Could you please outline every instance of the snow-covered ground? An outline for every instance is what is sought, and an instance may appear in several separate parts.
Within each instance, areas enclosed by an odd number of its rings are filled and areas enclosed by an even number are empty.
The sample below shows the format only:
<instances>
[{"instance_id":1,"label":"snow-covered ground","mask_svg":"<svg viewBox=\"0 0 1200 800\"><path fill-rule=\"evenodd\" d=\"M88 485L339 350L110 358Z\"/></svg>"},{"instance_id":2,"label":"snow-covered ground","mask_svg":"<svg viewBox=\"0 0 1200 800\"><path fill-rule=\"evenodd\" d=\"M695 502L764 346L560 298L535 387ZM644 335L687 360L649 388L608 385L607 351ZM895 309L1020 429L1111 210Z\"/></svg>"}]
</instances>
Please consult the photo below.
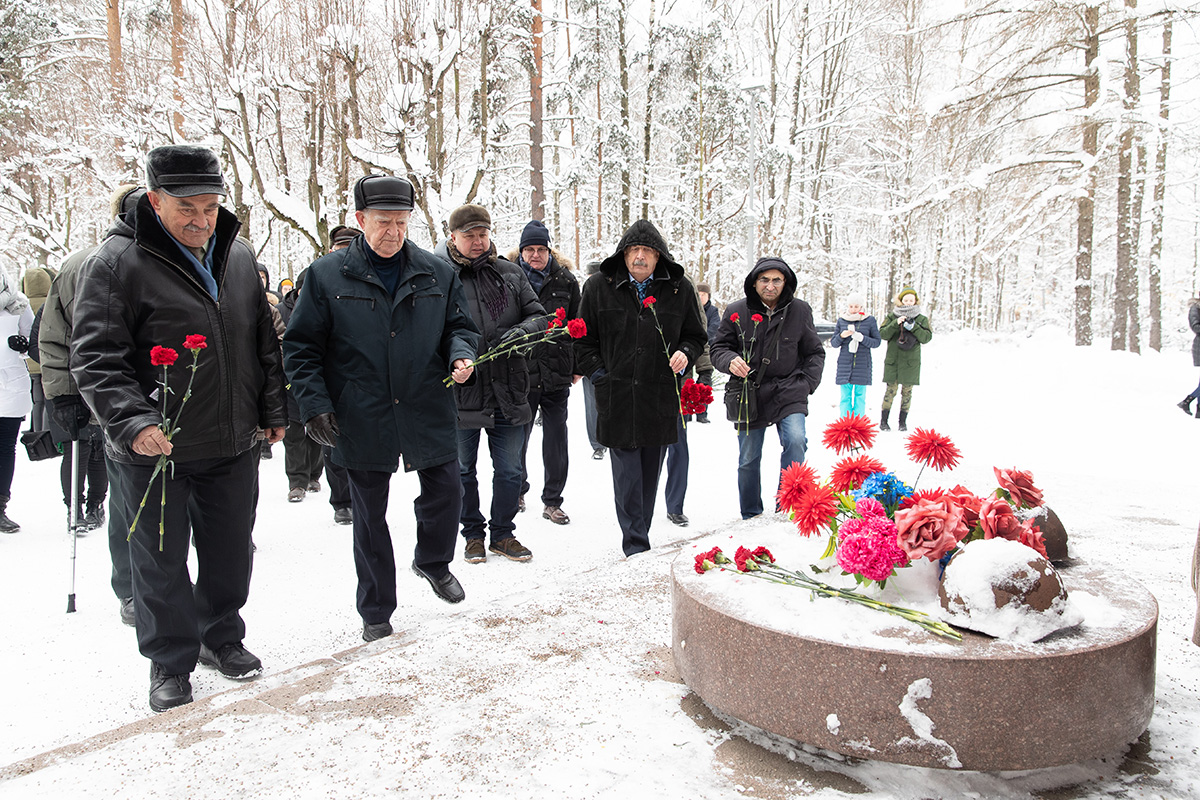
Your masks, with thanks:
<instances>
[{"instance_id":1,"label":"snow-covered ground","mask_svg":"<svg viewBox=\"0 0 1200 800\"><path fill-rule=\"evenodd\" d=\"M1145 585L1160 602L1156 710L1148 732L1122 757L1029 774L986 774L927 770L820 754L713 715L678 679L671 659L668 572L677 551L690 558L692 538L738 524L735 435L727 422L689 426L692 460L685 529L667 523L660 498L650 554L624 560L612 506L609 462L592 460L583 425L582 392L572 392L570 474L564 507L573 522L560 528L540 518L538 443L530 447L534 489L516 534L536 555L527 565L492 558L483 565L453 564L468 594L463 605L445 605L401 565L395 637L361 648L349 527L334 526L325 491L288 505L281 450L263 465L255 573L246 617L248 647L264 660L266 676L240 688L202 667L192 677L198 709L207 699L211 712L189 728L140 730L147 717L148 663L137 652L133 631L118 621L105 538L99 531L79 539L76 566L77 613L65 614L71 557L55 462L29 463L20 453L9 513L23 530L0 538L0 641L4 642L0 699L0 797L184 797L229 794L263 797L820 797L1196 797L1200 791L1200 650L1189 642L1196 602L1186 581L1200 510L1193 454L1200 426L1173 405L1196 384L1197 372L1184 350L1136 355L1072 346L1065 332L1046 330L1030 338L982 336L966 332L938 336L924 351L923 383L915 392L909 427L931 426L952 438L965 455L956 471L922 478L922 486L959 483L982 492L994 486L993 466L1029 469L1070 532L1073 556L1124 572ZM219 712L268 689L283 693L317 671L309 662L337 663L336 677L283 714ZM837 406L832 353L809 415L809 460L823 473L836 459L819 441ZM401 555L411 546L413 476L396 476L390 520ZM900 433L883 434L873 453L891 467L906 464ZM769 434L763 463L777 463L778 445ZM878 409L883 387L869 388L868 407Z\"/></svg>"}]
</instances>

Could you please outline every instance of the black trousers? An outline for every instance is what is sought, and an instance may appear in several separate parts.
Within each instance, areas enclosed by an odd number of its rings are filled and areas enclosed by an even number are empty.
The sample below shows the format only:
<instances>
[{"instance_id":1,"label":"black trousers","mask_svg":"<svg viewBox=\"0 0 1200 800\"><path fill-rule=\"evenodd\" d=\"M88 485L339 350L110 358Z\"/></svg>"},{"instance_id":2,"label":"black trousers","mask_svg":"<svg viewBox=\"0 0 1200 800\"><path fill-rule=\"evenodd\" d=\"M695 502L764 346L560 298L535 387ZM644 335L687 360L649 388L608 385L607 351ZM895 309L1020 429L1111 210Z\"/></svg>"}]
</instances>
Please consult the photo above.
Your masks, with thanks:
<instances>
[{"instance_id":1,"label":"black trousers","mask_svg":"<svg viewBox=\"0 0 1200 800\"><path fill-rule=\"evenodd\" d=\"M108 483L113 499L109 504L108 519L108 542L112 569L110 583L115 595L122 600L133 597L131 567L130 561L129 532L130 519L125 515L125 507L121 499L119 484L121 473L117 470L118 465L105 455L105 465L108 477Z\"/></svg>"},{"instance_id":2,"label":"black trousers","mask_svg":"<svg viewBox=\"0 0 1200 800\"><path fill-rule=\"evenodd\" d=\"M622 533L622 548L626 556L649 550L651 546L648 534L652 521L659 479L666 451L664 446L627 449L609 448L612 467L616 514Z\"/></svg>"},{"instance_id":3,"label":"black trousers","mask_svg":"<svg viewBox=\"0 0 1200 800\"><path fill-rule=\"evenodd\" d=\"M62 447L63 456L60 471L60 480L63 492L64 504L68 504L71 491L71 465L73 448L78 446L78 458L76 478L76 508L83 507L85 500L88 509L103 503L107 495L109 482L106 466L103 437L99 426L90 424L80 430L80 440L63 442Z\"/></svg>"},{"instance_id":4,"label":"black trousers","mask_svg":"<svg viewBox=\"0 0 1200 800\"><path fill-rule=\"evenodd\" d=\"M690 459L686 430L681 415L677 422L678 441L674 444L666 447L666 467L667 475L665 491L665 499L668 513L681 515L687 490Z\"/></svg>"},{"instance_id":5,"label":"black trousers","mask_svg":"<svg viewBox=\"0 0 1200 800\"><path fill-rule=\"evenodd\" d=\"M541 499L544 506L561 506L563 502L563 491L567 478L569 464L568 455L568 431L567 427L569 388L548 392L530 392L529 401L535 420L540 407L542 419L542 452L544 468L544 480ZM525 495L530 489L526 460L529 443L535 424L533 418L525 427L525 439L521 452L522 480L521 496Z\"/></svg>"},{"instance_id":6,"label":"black trousers","mask_svg":"<svg viewBox=\"0 0 1200 800\"><path fill-rule=\"evenodd\" d=\"M351 507L351 501L347 469L334 463L332 459L333 447L322 446L322 452L325 474L330 492L329 503L336 510Z\"/></svg>"},{"instance_id":7,"label":"black trousers","mask_svg":"<svg viewBox=\"0 0 1200 800\"><path fill-rule=\"evenodd\" d=\"M365 624L377 624L389 621L397 606L395 557L386 515L392 473L386 472L348 469L353 523L354 556L358 579L357 609ZM414 502L416 529L415 564L437 579L444 576L454 555L462 500L458 461L452 460L443 464L418 470L420 493Z\"/></svg>"},{"instance_id":8,"label":"black trousers","mask_svg":"<svg viewBox=\"0 0 1200 800\"><path fill-rule=\"evenodd\" d=\"M285 473L288 479L289 489L306 488L313 481L318 481L321 477L324 466L323 450L321 445L307 436L304 423L293 421L288 425L283 443L285 454Z\"/></svg>"},{"instance_id":9,"label":"black trousers","mask_svg":"<svg viewBox=\"0 0 1200 800\"><path fill-rule=\"evenodd\" d=\"M258 447L234 457L174 463L173 475L169 470L156 476L129 543L137 637L140 652L171 674L190 673L196 665L201 641L214 650L225 644L244 640L245 626L239 612L247 600L252 568L251 536L258 488ZM154 467L114 463L117 479L113 498L127 518L133 520ZM187 570L190 542L194 541L198 569L194 586ZM163 480L165 484L164 531L160 546L159 519Z\"/></svg>"}]
</instances>

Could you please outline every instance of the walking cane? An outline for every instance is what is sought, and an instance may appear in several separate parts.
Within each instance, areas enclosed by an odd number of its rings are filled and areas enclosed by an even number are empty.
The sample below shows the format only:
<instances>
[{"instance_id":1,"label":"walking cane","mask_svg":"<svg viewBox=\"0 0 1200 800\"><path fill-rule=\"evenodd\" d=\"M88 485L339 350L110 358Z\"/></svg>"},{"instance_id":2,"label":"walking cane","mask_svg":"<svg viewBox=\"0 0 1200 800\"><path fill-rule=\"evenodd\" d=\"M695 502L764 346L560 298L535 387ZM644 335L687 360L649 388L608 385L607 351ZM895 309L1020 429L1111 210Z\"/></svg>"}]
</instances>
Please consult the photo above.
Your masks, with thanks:
<instances>
[{"instance_id":1,"label":"walking cane","mask_svg":"<svg viewBox=\"0 0 1200 800\"><path fill-rule=\"evenodd\" d=\"M68 520L69 534L71 538L71 553L70 588L68 596L67 613L72 613L76 611L75 594L75 572L77 541L77 514L76 499L78 495L78 450L79 440L71 441L71 458L70 497L68 503Z\"/></svg>"}]
</instances>

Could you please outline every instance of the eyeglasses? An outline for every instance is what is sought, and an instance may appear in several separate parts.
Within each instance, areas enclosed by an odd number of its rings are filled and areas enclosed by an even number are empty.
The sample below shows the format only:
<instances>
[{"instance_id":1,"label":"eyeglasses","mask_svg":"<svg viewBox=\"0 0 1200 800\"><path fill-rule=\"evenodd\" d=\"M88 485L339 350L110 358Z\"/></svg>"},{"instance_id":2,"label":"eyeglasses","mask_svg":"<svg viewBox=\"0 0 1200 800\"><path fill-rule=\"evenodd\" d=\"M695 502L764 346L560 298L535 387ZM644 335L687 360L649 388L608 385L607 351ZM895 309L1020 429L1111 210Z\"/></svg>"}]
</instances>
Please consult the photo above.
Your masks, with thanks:
<instances>
[{"instance_id":1,"label":"eyeglasses","mask_svg":"<svg viewBox=\"0 0 1200 800\"><path fill-rule=\"evenodd\" d=\"M765 285L776 286L782 286L786 281L782 278L775 278L761 277L757 279L757 284L767 286Z\"/></svg>"}]
</instances>

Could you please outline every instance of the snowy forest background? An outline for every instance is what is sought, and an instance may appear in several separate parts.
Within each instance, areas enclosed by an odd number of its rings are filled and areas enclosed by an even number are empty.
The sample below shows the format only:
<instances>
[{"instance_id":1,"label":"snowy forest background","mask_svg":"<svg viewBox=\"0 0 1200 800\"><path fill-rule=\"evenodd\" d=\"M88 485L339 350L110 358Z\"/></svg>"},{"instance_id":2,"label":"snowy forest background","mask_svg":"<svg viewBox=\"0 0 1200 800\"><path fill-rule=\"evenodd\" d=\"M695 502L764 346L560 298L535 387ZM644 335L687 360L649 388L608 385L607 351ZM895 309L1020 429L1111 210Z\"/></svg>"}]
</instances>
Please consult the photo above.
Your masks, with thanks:
<instances>
[{"instance_id":1,"label":"snowy forest background","mask_svg":"<svg viewBox=\"0 0 1200 800\"><path fill-rule=\"evenodd\" d=\"M1070 330L1078 344L1111 342L1113 349L1178 346L1191 339L1181 315L1200 288L1200 51L1195 4L1138 1L720 0L0 0L0 259L11 275L98 242L108 225L107 197L122 182L142 182L144 153L169 142L205 143L221 153L231 191L228 200L273 278L296 274L326 247L329 229L346 220L349 186L366 171L403 174L416 184L418 205L410 235L427 248L444 238L448 212L469 200L490 207L501 252L512 248L529 217L545 218L558 249L577 264L609 252L631 220L648 217L666 234L675 258L725 302L739 297L748 257L777 253L798 269L802 295L828 320L849 290L865 290L877 315L901 286L914 285L939 329L1030 330L1049 323Z\"/></svg>"}]
</instances>

